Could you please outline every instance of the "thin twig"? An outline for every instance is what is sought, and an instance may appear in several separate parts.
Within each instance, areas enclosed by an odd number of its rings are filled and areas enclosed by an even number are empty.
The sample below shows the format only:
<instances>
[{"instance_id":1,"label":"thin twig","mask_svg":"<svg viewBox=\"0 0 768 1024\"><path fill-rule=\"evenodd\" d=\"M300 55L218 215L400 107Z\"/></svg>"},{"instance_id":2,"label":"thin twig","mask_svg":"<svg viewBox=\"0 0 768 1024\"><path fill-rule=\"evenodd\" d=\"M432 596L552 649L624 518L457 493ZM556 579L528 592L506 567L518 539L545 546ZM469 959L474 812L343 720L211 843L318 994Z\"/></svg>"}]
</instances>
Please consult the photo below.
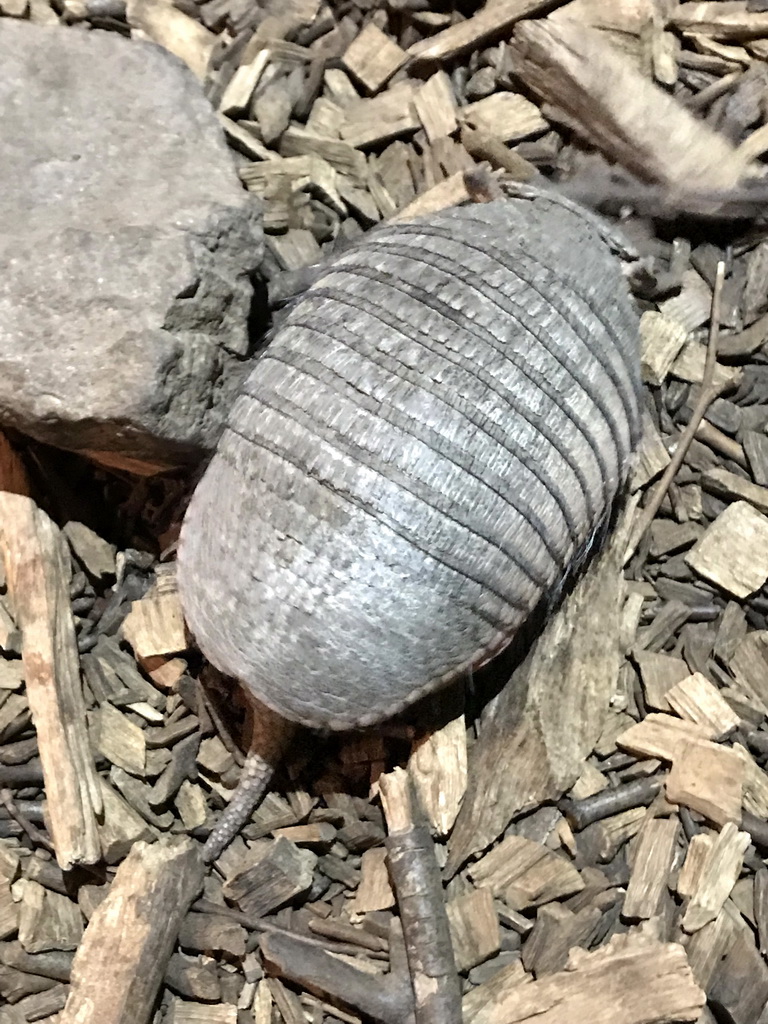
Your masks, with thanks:
<instances>
[{"instance_id":1,"label":"thin twig","mask_svg":"<svg viewBox=\"0 0 768 1024\"><path fill-rule=\"evenodd\" d=\"M723 385L715 382L714 375L716 366L717 346L719 334L721 299L725 270L724 261L718 261L712 297L708 344L700 394L686 429L682 433L670 461L665 470L660 481L642 512L635 527L625 555L625 564L633 556L646 531L653 521L689 449L698 428L710 404L723 391Z\"/></svg>"}]
</instances>

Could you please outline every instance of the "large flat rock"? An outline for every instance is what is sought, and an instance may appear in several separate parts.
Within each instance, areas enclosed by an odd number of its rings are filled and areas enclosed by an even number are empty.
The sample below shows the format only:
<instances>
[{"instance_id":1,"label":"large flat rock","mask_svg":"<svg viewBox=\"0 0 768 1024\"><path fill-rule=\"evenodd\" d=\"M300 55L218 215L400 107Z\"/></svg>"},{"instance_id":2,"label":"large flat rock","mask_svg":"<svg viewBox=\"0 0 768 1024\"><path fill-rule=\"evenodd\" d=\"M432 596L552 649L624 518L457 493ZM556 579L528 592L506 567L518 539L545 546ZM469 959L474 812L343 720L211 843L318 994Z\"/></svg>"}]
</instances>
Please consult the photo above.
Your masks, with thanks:
<instances>
[{"instance_id":1,"label":"large flat rock","mask_svg":"<svg viewBox=\"0 0 768 1024\"><path fill-rule=\"evenodd\" d=\"M126 465L130 459L170 466L194 458L214 445L248 351L248 321L253 292L250 275L261 263L263 240L258 202L241 188L217 120L192 73L159 47L104 32L46 27L0 18L0 421L54 445L96 454L106 462Z\"/></svg>"}]
</instances>

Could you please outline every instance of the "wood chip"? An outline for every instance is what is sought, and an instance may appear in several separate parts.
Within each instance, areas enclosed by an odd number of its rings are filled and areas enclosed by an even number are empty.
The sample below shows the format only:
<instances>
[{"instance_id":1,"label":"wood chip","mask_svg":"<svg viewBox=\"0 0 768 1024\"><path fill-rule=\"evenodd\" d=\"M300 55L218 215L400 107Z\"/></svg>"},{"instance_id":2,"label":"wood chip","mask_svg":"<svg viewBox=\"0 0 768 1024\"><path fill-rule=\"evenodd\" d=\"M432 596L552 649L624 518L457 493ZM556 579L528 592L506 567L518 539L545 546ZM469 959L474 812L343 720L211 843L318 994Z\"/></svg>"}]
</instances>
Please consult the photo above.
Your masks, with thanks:
<instances>
[{"instance_id":1,"label":"wood chip","mask_svg":"<svg viewBox=\"0 0 768 1024\"><path fill-rule=\"evenodd\" d=\"M702 814L710 821L721 826L729 822L740 822L745 775L743 764L735 752L722 745L701 741L683 743L676 750L671 770L666 781L666 796L670 802L680 804Z\"/></svg>"},{"instance_id":2,"label":"wood chip","mask_svg":"<svg viewBox=\"0 0 768 1024\"><path fill-rule=\"evenodd\" d=\"M709 527L703 536L685 557L686 562L697 574L738 598L745 598L759 590L768 579L768 519L745 501L738 501L726 508Z\"/></svg>"},{"instance_id":3,"label":"wood chip","mask_svg":"<svg viewBox=\"0 0 768 1024\"><path fill-rule=\"evenodd\" d=\"M708 860L712 845L715 838L714 834L708 833L698 833L690 839L685 859L679 874L676 886L677 893L684 898L689 898L697 891L701 874Z\"/></svg>"},{"instance_id":4,"label":"wood chip","mask_svg":"<svg viewBox=\"0 0 768 1024\"><path fill-rule=\"evenodd\" d=\"M533 981L531 975L526 972L520 960L516 960L506 966L501 968L487 981L470 990L463 998L462 1003L463 1021L467 1024L473 1024L484 1010L490 1012L492 1008L503 1003L520 986ZM492 1020L490 1016L485 1020Z\"/></svg>"},{"instance_id":5,"label":"wood chip","mask_svg":"<svg viewBox=\"0 0 768 1024\"><path fill-rule=\"evenodd\" d=\"M0 942L5 940L16 934L19 924L19 904L14 901L11 890L11 880L0 877Z\"/></svg>"},{"instance_id":6,"label":"wood chip","mask_svg":"<svg viewBox=\"0 0 768 1024\"><path fill-rule=\"evenodd\" d=\"M566 965L571 950L575 947L586 947L593 935L601 916L600 908L587 906L576 912L567 907L554 903L542 907L538 912L534 926L523 946L522 957L524 966L538 978L562 970Z\"/></svg>"},{"instance_id":7,"label":"wood chip","mask_svg":"<svg viewBox=\"0 0 768 1024\"><path fill-rule=\"evenodd\" d=\"M663 943L642 934L615 935L608 944L590 953L574 950L564 971L549 975L530 984L513 986L491 1005L483 1007L473 1018L473 1024L497 1024L501 1021L514 1022L534 1021L538 1024L562 1024L563 1020L589 1021L593 1024L649 1024L653 1022L696 1021L705 1002L704 994L694 981L682 947L673 943Z\"/></svg>"},{"instance_id":8,"label":"wood chip","mask_svg":"<svg viewBox=\"0 0 768 1024\"><path fill-rule=\"evenodd\" d=\"M224 115L235 115L247 110L254 91L271 57L270 51L266 48L260 50L252 61L246 64L242 64L238 67L224 91L219 106L220 112Z\"/></svg>"},{"instance_id":9,"label":"wood chip","mask_svg":"<svg viewBox=\"0 0 768 1024\"><path fill-rule=\"evenodd\" d=\"M748 4L740 3L705 2L686 2L679 4L672 16L672 23L684 32L709 35L716 39L745 39L768 36L768 12L750 11Z\"/></svg>"},{"instance_id":10,"label":"wood chip","mask_svg":"<svg viewBox=\"0 0 768 1024\"><path fill-rule=\"evenodd\" d=\"M397 213L393 220L401 220L424 216L433 213L458 205L466 201L469 197L464 178L463 172L459 172L439 183L420 195L411 203Z\"/></svg>"},{"instance_id":11,"label":"wood chip","mask_svg":"<svg viewBox=\"0 0 768 1024\"><path fill-rule=\"evenodd\" d=\"M116 571L115 558L116 550L114 545L110 544L97 535L91 528L82 523L70 520L63 526L63 532L75 555L90 575L96 579L115 576Z\"/></svg>"},{"instance_id":12,"label":"wood chip","mask_svg":"<svg viewBox=\"0 0 768 1024\"><path fill-rule=\"evenodd\" d=\"M641 651L637 653L636 658L641 677L646 703L655 710L667 712L670 708L668 694L676 684L690 676L687 664L681 659L659 652Z\"/></svg>"},{"instance_id":13,"label":"wood chip","mask_svg":"<svg viewBox=\"0 0 768 1024\"><path fill-rule=\"evenodd\" d=\"M456 103L449 76L443 71L438 71L425 82L414 96L414 106L424 128L427 138L430 143L444 136L452 135L458 125Z\"/></svg>"},{"instance_id":14,"label":"wood chip","mask_svg":"<svg viewBox=\"0 0 768 1024\"><path fill-rule=\"evenodd\" d=\"M132 603L131 610L123 623L121 632L138 657L143 658L173 654L186 649L187 641L183 617L174 574L169 572L161 576L142 599Z\"/></svg>"},{"instance_id":15,"label":"wood chip","mask_svg":"<svg viewBox=\"0 0 768 1024\"><path fill-rule=\"evenodd\" d=\"M493 896L489 888L478 888L472 892L448 902L446 908L457 971L466 972L499 952L501 936L498 918L494 906Z\"/></svg>"},{"instance_id":16,"label":"wood chip","mask_svg":"<svg viewBox=\"0 0 768 1024\"><path fill-rule=\"evenodd\" d=\"M551 4L549 0L490 0L483 8L471 18L454 25L426 40L414 44L408 51L409 56L420 62L435 62L444 61L479 47L488 40L503 34L520 19L529 17Z\"/></svg>"},{"instance_id":17,"label":"wood chip","mask_svg":"<svg viewBox=\"0 0 768 1024\"><path fill-rule=\"evenodd\" d=\"M499 92L461 108L459 114L461 121L473 129L491 134L505 142L517 141L546 131L549 126L536 105L519 94L508 92Z\"/></svg>"},{"instance_id":18,"label":"wood chip","mask_svg":"<svg viewBox=\"0 0 768 1024\"><path fill-rule=\"evenodd\" d=\"M690 740L711 739L713 734L710 729L701 724L681 720L666 714L650 713L641 721L620 734L616 741L618 746L640 756L656 758L668 761L673 761L681 745Z\"/></svg>"},{"instance_id":19,"label":"wood chip","mask_svg":"<svg viewBox=\"0 0 768 1024\"><path fill-rule=\"evenodd\" d=\"M380 910L386 910L395 905L395 899L387 869L386 850L382 847L376 847L363 852L361 859L361 877L350 910L356 914L363 914Z\"/></svg>"},{"instance_id":20,"label":"wood chip","mask_svg":"<svg viewBox=\"0 0 768 1024\"><path fill-rule=\"evenodd\" d=\"M540 844L519 836L508 837L468 869L469 876L476 885L488 887L494 894L500 896L511 909L518 911L543 904L560 897L570 895L581 890L585 885L578 872L567 860Z\"/></svg>"},{"instance_id":21,"label":"wood chip","mask_svg":"<svg viewBox=\"0 0 768 1024\"><path fill-rule=\"evenodd\" d=\"M127 20L137 38L145 37L160 45L184 62L201 82L205 79L211 52L216 42L216 36L200 23L173 6L160 0L128 0L126 11Z\"/></svg>"},{"instance_id":22,"label":"wood chip","mask_svg":"<svg viewBox=\"0 0 768 1024\"><path fill-rule=\"evenodd\" d=\"M619 522L609 544L549 622L530 653L524 668L485 711L480 739L470 754L470 783L449 843L448 869L454 868L498 837L513 817L544 802L558 799L575 782L612 712L609 708L619 677L621 615L624 587L619 568L624 556L629 519Z\"/></svg>"},{"instance_id":23,"label":"wood chip","mask_svg":"<svg viewBox=\"0 0 768 1024\"><path fill-rule=\"evenodd\" d=\"M13 885L14 896L22 896L19 911L19 940L26 953L37 953L49 950L75 950L83 935L83 922L78 906L69 897L45 888L36 881L21 879Z\"/></svg>"},{"instance_id":24,"label":"wood chip","mask_svg":"<svg viewBox=\"0 0 768 1024\"><path fill-rule=\"evenodd\" d=\"M710 731L714 739L721 740L740 725L740 718L707 678L700 673L694 673L674 684L666 693L666 698L671 708L682 718L701 724Z\"/></svg>"},{"instance_id":25,"label":"wood chip","mask_svg":"<svg viewBox=\"0 0 768 1024\"><path fill-rule=\"evenodd\" d=\"M434 833L439 836L445 836L450 832L456 819L467 785L467 731L463 714L415 744L408 762L408 772L420 804Z\"/></svg>"},{"instance_id":26,"label":"wood chip","mask_svg":"<svg viewBox=\"0 0 768 1024\"><path fill-rule=\"evenodd\" d=\"M696 890L692 895L682 920L682 927L689 933L699 930L716 918L738 878L745 853L750 843L749 834L739 831L736 825L728 822L715 838L706 853L706 858L698 874Z\"/></svg>"},{"instance_id":27,"label":"wood chip","mask_svg":"<svg viewBox=\"0 0 768 1024\"><path fill-rule=\"evenodd\" d=\"M372 94L378 92L407 59L407 54L388 36L372 22L369 22L357 36L347 49L342 59L347 71L363 85L367 92Z\"/></svg>"},{"instance_id":28,"label":"wood chip","mask_svg":"<svg viewBox=\"0 0 768 1024\"><path fill-rule=\"evenodd\" d=\"M225 881L223 889L225 896L235 902L243 912L256 917L269 913L299 894L307 891L312 883L313 871L318 858L310 851L301 849L282 837L269 844L256 863Z\"/></svg>"},{"instance_id":29,"label":"wood chip","mask_svg":"<svg viewBox=\"0 0 768 1024\"><path fill-rule=\"evenodd\" d=\"M350 103L345 109L346 117L340 128L340 137L351 145L358 148L367 148L414 132L421 124L414 102L417 89L412 80L405 80L394 85L376 97Z\"/></svg>"},{"instance_id":30,"label":"wood chip","mask_svg":"<svg viewBox=\"0 0 768 1024\"><path fill-rule=\"evenodd\" d=\"M702 488L707 492L730 501L743 500L748 502L760 512L768 514L768 487L760 486L722 467L718 466L704 472L701 477Z\"/></svg>"},{"instance_id":31,"label":"wood chip","mask_svg":"<svg viewBox=\"0 0 768 1024\"><path fill-rule=\"evenodd\" d=\"M315 127L311 131L308 124L306 129L293 125L284 132L280 144L280 151L283 157L316 155L336 170L339 175L344 175L355 185L361 186L365 183L367 176L367 162L364 154L349 144L337 138L321 137ZM314 164L306 168L307 185L323 186L328 188L330 184L322 176L323 170L321 165ZM294 187L307 187L298 184L304 175L293 173ZM285 164L275 170L285 170Z\"/></svg>"},{"instance_id":32,"label":"wood chip","mask_svg":"<svg viewBox=\"0 0 768 1024\"><path fill-rule=\"evenodd\" d=\"M680 822L675 817L668 819L655 818L645 821L632 848L632 869L622 909L623 917L630 920L649 919L658 913L663 895L668 883L668 877L675 859Z\"/></svg>"},{"instance_id":33,"label":"wood chip","mask_svg":"<svg viewBox=\"0 0 768 1024\"><path fill-rule=\"evenodd\" d=\"M671 367L683 346L688 334L686 327L675 319L660 312L649 310L644 312L640 320L641 360L642 377L645 382L659 387L666 379Z\"/></svg>"},{"instance_id":34,"label":"wood chip","mask_svg":"<svg viewBox=\"0 0 768 1024\"><path fill-rule=\"evenodd\" d=\"M665 470L671 459L670 455L656 427L648 413L644 412L642 418L643 430L630 480L631 490L635 491L645 487L652 480Z\"/></svg>"}]
</instances>

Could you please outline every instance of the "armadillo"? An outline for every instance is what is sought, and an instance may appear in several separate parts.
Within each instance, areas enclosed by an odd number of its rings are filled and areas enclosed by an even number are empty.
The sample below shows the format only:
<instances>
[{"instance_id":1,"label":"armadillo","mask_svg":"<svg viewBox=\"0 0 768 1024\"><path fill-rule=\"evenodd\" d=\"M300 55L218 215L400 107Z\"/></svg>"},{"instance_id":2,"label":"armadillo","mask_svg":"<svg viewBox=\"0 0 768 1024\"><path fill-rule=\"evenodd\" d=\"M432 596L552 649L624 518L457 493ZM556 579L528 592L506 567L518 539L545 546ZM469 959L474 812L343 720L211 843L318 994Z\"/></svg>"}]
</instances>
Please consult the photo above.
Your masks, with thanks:
<instances>
[{"instance_id":1,"label":"armadillo","mask_svg":"<svg viewBox=\"0 0 768 1024\"><path fill-rule=\"evenodd\" d=\"M227 429L188 506L178 549L178 583L187 621L205 657L288 720L323 729L345 729L375 724L496 655L590 544L624 482L638 432L640 393L637 317L618 263L593 216L554 196L528 195L471 205L381 227L333 260L289 311L231 410Z\"/></svg>"}]
</instances>

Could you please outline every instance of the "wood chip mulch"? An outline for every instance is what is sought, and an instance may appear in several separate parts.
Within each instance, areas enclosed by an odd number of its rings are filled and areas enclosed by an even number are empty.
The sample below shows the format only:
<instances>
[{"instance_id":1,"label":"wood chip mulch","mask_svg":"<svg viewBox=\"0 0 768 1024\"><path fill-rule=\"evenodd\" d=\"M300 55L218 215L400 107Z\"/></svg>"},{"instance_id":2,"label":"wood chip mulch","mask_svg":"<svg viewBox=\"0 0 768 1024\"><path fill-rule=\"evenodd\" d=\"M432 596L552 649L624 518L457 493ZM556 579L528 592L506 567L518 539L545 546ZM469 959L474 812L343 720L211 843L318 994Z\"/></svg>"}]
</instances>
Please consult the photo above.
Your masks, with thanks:
<instances>
[{"instance_id":1,"label":"wood chip mulch","mask_svg":"<svg viewBox=\"0 0 768 1024\"><path fill-rule=\"evenodd\" d=\"M45 1021L61 1024L291 1024L413 1020L413 987L455 983L438 972L452 943L464 1024L521 1022L768 1024L768 237L763 229L768 118L768 4L757 1L676 3L672 0L490 0L484 7L419 0L295 0L255 6L252 0L0 0L0 15L150 37L180 57L200 78L236 156L240 179L264 201L267 254L263 271L271 321L311 277L313 264L383 220L440 209L467 199L466 172L475 168L563 191L614 218L630 252L626 270L641 311L644 432L626 503L605 546L515 666L504 690L497 669L416 714L366 734L304 738L247 827L206 874L198 850L236 783L250 729L245 703L189 646L175 590L173 548L188 481L172 477L138 481L70 461L65 475L42 445L0 443L0 520L6 569L0 588L0 1024ZM434 935L427 925L436 900L446 907L448 932ZM458 1020L451 1009L417 1023Z\"/></svg>"}]
</instances>

